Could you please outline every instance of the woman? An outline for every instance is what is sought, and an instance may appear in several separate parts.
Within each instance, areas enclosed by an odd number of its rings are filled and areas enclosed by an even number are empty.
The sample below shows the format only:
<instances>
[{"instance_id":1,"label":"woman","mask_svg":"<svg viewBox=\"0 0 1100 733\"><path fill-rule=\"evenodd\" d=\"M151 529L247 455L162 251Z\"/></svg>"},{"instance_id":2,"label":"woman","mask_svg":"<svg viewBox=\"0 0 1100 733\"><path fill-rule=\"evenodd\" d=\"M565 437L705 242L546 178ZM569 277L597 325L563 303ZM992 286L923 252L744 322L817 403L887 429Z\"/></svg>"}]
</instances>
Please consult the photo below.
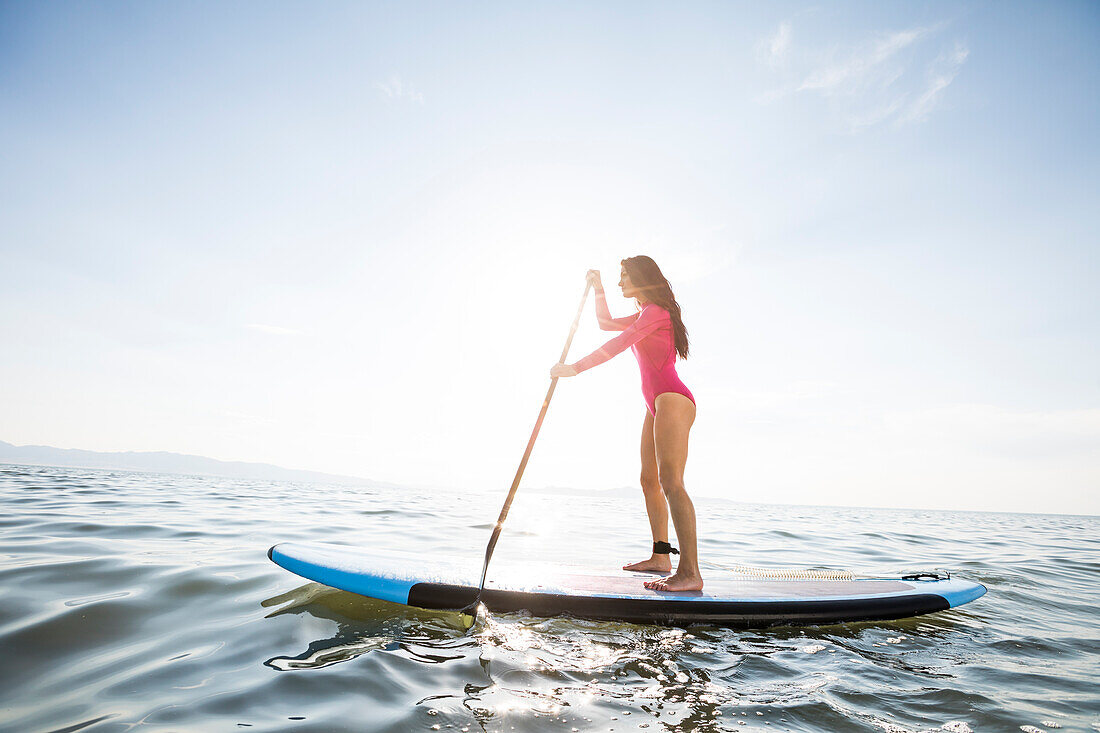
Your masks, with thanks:
<instances>
[{"instance_id":1,"label":"woman","mask_svg":"<svg viewBox=\"0 0 1100 733\"><path fill-rule=\"evenodd\" d=\"M571 365L558 363L551 370L551 377L570 377L606 361L630 347L639 362L647 411L643 424L641 446L641 482L654 544L650 559L624 566L625 570L670 572L672 568L669 554L678 552L668 544L669 509L682 552L675 574L645 583L646 588L663 591L697 591L702 589L703 581L698 567L695 511L684 485L683 476L688 450L688 435L697 413L693 396L676 374L675 357L687 358L689 348L688 335L681 319L680 309L669 284L654 261L646 255L622 259L619 285L624 297L635 299L640 311L632 316L612 319L607 305L599 271L589 270L588 277L595 290L597 318L601 329L623 331L591 354Z\"/></svg>"}]
</instances>

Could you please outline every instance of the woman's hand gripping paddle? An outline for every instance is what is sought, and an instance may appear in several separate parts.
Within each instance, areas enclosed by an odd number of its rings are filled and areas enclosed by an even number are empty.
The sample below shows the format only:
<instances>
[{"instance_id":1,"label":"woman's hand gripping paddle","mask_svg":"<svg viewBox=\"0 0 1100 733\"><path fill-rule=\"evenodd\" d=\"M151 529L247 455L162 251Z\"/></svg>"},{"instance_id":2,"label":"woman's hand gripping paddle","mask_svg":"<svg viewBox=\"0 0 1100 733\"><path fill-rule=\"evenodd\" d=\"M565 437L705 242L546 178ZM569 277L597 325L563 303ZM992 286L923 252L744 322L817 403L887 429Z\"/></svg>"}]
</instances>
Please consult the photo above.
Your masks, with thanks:
<instances>
[{"instance_id":1,"label":"woman's hand gripping paddle","mask_svg":"<svg viewBox=\"0 0 1100 733\"><path fill-rule=\"evenodd\" d=\"M467 630L472 627L484 589L488 567L503 526L527 463L530 456L556 387L558 377L553 377L544 400L533 430L505 502L495 525L487 547L477 595L472 603L460 610L462 624ZM565 361L580 320L589 291L594 283L590 276L560 358L560 364Z\"/></svg>"}]
</instances>

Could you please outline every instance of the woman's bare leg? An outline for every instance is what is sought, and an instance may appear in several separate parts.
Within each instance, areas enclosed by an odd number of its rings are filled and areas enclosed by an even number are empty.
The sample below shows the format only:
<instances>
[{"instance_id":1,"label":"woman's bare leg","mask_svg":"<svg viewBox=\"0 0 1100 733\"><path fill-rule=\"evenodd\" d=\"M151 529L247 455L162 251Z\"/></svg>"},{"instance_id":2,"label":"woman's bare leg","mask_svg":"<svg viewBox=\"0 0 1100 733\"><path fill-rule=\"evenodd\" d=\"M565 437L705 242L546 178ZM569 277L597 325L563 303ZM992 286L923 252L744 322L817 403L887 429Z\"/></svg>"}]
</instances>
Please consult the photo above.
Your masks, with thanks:
<instances>
[{"instance_id":1,"label":"woman's bare leg","mask_svg":"<svg viewBox=\"0 0 1100 733\"><path fill-rule=\"evenodd\" d=\"M647 410L644 418L641 440L641 473L640 480L643 493L653 541L668 541L668 520L669 516L666 499L661 489L659 479L654 436L654 416ZM623 566L624 570L670 572L672 568L670 556L652 554L648 559Z\"/></svg>"},{"instance_id":2,"label":"woman's bare leg","mask_svg":"<svg viewBox=\"0 0 1100 733\"><path fill-rule=\"evenodd\" d=\"M694 403L685 396L677 393L664 393L656 397L656 416L654 420L654 437L659 481L669 506L681 553L676 572L669 577L644 583L647 588L665 591L693 591L702 589L703 583L698 564L696 522L694 507L685 489L683 477L688 451L689 432L695 418L696 410Z\"/></svg>"}]
</instances>

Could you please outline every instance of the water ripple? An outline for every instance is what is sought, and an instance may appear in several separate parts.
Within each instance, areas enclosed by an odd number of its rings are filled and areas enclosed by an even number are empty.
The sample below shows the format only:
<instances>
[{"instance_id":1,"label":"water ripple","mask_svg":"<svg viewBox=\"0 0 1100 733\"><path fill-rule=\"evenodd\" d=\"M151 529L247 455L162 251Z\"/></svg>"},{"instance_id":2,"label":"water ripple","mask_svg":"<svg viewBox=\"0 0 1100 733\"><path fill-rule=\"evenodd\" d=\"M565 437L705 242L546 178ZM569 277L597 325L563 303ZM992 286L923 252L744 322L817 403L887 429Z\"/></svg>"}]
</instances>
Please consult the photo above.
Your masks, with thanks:
<instances>
[{"instance_id":1,"label":"water ripple","mask_svg":"<svg viewBox=\"0 0 1100 733\"><path fill-rule=\"evenodd\" d=\"M72 469L0 466L0 618L0 730L121 731L143 726L174 730L558 731L591 730L729 731L733 730L975 732L999 730L1100 730L1095 674L1100 653L1097 612L1100 607L1100 521L1094 518L729 504L699 499L702 559L719 564L837 567L875 574L940 565L987 585L990 594L970 606L918 619L743 631L703 625L677 629L509 614L487 616L467 635L454 616L375 601L310 583L304 585L266 560L266 547L288 539L405 547L426 557L444 557L477 567L501 497L482 493L445 496L418 492ZM590 563L593 557L628 560L647 546L641 501L570 498L566 517L559 497L520 493L497 552L518 560Z\"/></svg>"}]
</instances>

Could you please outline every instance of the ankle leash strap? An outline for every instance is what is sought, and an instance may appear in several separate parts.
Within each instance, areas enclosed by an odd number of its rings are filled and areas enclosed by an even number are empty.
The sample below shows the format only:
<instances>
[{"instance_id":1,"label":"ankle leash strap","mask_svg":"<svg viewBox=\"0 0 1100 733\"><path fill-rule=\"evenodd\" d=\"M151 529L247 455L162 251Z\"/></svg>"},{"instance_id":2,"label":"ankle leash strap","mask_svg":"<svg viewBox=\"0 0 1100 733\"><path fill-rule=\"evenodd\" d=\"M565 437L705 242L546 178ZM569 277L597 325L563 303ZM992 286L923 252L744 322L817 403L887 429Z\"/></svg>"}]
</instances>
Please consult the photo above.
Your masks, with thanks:
<instances>
[{"instance_id":1,"label":"ankle leash strap","mask_svg":"<svg viewBox=\"0 0 1100 733\"><path fill-rule=\"evenodd\" d=\"M667 541L653 542L653 554L663 555L674 554L679 554L679 550L673 547Z\"/></svg>"}]
</instances>

